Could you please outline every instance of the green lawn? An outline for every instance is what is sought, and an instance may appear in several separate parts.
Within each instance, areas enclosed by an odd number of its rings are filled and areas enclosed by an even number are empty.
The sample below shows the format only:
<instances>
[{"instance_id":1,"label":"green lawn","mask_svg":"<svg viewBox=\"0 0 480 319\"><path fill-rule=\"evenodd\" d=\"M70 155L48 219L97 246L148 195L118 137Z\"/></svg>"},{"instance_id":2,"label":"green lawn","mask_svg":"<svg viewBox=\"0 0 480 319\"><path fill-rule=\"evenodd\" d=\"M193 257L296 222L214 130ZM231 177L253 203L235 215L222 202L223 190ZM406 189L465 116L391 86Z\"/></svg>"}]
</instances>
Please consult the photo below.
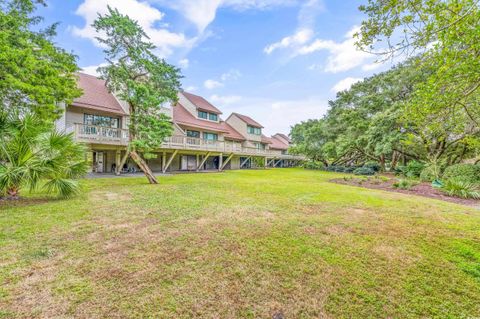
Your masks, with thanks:
<instances>
[{"instance_id":1,"label":"green lawn","mask_svg":"<svg viewBox=\"0 0 480 319\"><path fill-rule=\"evenodd\" d=\"M160 177L160 185L148 185L145 178L116 178L83 180L84 194L71 200L49 200L33 197L14 203L0 203L0 318L49 318L54 317L115 318L270 318L280 311L287 318L316 318L321 317L356 318L467 318L480 317L480 210L430 199L328 183L329 178L342 175L298 169L277 169L264 171L234 171L218 174L195 174Z\"/></svg>"}]
</instances>

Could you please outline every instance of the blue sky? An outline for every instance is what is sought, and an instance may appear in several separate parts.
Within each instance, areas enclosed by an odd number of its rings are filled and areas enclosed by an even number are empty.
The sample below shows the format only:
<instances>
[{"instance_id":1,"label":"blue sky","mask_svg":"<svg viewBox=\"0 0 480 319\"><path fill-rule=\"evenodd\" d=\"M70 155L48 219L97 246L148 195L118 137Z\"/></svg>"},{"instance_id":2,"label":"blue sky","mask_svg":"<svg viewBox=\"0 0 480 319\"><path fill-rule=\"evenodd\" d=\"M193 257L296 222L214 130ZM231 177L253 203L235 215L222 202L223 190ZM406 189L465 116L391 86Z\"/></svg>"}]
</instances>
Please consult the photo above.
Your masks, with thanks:
<instances>
[{"instance_id":1,"label":"blue sky","mask_svg":"<svg viewBox=\"0 0 480 319\"><path fill-rule=\"evenodd\" d=\"M337 91L347 88L354 82L390 67L390 64L377 64L374 57L355 49L352 35L364 17L357 9L362 1L292 0L78 0L47 0L48 7L38 10L47 23L60 22L56 43L77 55L79 66L89 73L94 73L97 66L104 62L102 48L94 41L95 33L90 26L98 12L104 13L108 4L138 21L158 48L157 53L169 62L182 68L184 89L203 96L223 111L225 118L233 111L249 115L264 125L266 134L281 132L288 133L291 125L310 118L319 118L326 112L329 99L333 99Z\"/></svg>"}]
</instances>

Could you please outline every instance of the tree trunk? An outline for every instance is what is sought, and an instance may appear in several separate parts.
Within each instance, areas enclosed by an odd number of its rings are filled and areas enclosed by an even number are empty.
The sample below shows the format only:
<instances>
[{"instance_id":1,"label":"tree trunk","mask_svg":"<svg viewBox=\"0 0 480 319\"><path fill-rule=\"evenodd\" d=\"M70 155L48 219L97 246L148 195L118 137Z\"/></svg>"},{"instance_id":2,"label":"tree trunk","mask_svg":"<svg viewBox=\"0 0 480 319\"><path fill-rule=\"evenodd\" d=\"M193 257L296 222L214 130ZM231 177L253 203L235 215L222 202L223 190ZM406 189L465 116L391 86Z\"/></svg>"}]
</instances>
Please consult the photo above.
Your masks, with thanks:
<instances>
[{"instance_id":1,"label":"tree trunk","mask_svg":"<svg viewBox=\"0 0 480 319\"><path fill-rule=\"evenodd\" d=\"M17 199L19 195L20 189L19 187L14 186L9 188L8 188L6 192L9 198L12 199Z\"/></svg>"},{"instance_id":2,"label":"tree trunk","mask_svg":"<svg viewBox=\"0 0 480 319\"><path fill-rule=\"evenodd\" d=\"M128 158L129 153L128 148L125 153L120 162L118 167L116 167L115 175L120 175L124 165L126 162Z\"/></svg>"},{"instance_id":3,"label":"tree trunk","mask_svg":"<svg viewBox=\"0 0 480 319\"><path fill-rule=\"evenodd\" d=\"M158 184L158 182L156 178L153 174L153 173L147 164L136 151L130 151L129 155L135 162L144 173L148 180L150 184Z\"/></svg>"},{"instance_id":4,"label":"tree trunk","mask_svg":"<svg viewBox=\"0 0 480 319\"><path fill-rule=\"evenodd\" d=\"M391 163L390 168L391 171L395 170L398 160L399 156L400 157L398 153L395 150L392 155L392 159Z\"/></svg>"}]
</instances>

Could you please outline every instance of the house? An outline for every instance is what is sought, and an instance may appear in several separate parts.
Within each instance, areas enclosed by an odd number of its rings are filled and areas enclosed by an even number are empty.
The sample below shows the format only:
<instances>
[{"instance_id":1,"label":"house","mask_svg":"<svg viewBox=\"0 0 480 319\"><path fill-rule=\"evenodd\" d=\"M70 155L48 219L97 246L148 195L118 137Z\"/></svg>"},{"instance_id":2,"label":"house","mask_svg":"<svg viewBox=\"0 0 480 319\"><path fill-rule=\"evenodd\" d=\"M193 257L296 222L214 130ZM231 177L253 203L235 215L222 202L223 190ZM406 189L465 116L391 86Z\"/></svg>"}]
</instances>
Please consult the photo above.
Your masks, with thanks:
<instances>
[{"instance_id":1,"label":"house","mask_svg":"<svg viewBox=\"0 0 480 319\"><path fill-rule=\"evenodd\" d=\"M158 157L146 160L153 172L218 170L262 167L284 167L297 165L304 157L288 154L289 141L288 137L280 133L268 138L262 133L263 126L248 116L234 113L224 121L222 111L200 96L186 92L179 92L177 105L171 106L163 106L160 110L171 118L174 130L172 136L168 137L155 153ZM127 104L119 99L106 88L104 81L93 76L81 73L78 76L78 85L83 91L83 95L73 101L71 105L66 106L62 117L56 124L58 129L73 133L76 140L86 144L90 151L88 155L93 172L104 173L112 173L118 168L125 153L128 140L129 109ZM132 163L127 163L121 170L132 170L136 166Z\"/></svg>"}]
</instances>

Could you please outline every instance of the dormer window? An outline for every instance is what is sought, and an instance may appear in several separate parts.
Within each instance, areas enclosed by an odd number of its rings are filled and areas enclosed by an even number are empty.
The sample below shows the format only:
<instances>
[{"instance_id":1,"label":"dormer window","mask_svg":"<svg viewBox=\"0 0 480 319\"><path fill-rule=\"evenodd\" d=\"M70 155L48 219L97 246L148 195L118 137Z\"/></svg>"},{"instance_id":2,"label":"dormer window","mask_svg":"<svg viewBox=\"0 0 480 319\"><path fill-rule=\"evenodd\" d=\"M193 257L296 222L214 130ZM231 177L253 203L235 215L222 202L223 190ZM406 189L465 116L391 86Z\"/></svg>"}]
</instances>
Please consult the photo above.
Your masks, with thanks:
<instances>
[{"instance_id":1,"label":"dormer window","mask_svg":"<svg viewBox=\"0 0 480 319\"><path fill-rule=\"evenodd\" d=\"M207 119L208 117L208 113L203 111L198 111L198 117L203 119Z\"/></svg>"},{"instance_id":2,"label":"dormer window","mask_svg":"<svg viewBox=\"0 0 480 319\"><path fill-rule=\"evenodd\" d=\"M198 110L198 118L213 121L218 121L218 116L217 114L203 111Z\"/></svg>"},{"instance_id":3,"label":"dormer window","mask_svg":"<svg viewBox=\"0 0 480 319\"><path fill-rule=\"evenodd\" d=\"M255 127L248 125L247 126L247 132L250 134L257 135L261 135L261 128Z\"/></svg>"}]
</instances>

